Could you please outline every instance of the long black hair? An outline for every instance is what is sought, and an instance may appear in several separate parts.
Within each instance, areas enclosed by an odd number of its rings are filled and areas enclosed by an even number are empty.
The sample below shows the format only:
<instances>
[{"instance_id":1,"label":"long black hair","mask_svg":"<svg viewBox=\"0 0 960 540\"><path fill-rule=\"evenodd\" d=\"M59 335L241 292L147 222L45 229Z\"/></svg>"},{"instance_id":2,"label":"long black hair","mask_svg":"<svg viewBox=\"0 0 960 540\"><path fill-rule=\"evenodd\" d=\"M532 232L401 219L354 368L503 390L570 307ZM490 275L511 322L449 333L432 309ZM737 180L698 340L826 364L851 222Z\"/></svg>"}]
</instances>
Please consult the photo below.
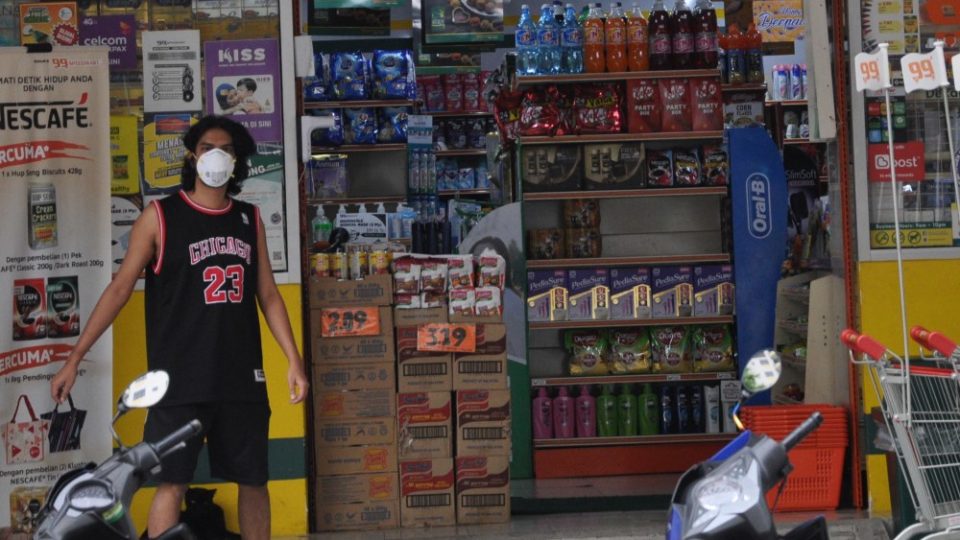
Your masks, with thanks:
<instances>
[{"instance_id":1,"label":"long black hair","mask_svg":"<svg viewBox=\"0 0 960 540\"><path fill-rule=\"evenodd\" d=\"M198 143L203 134L211 129L220 128L230 135L236 161L233 175L228 182L227 193L233 195L241 193L241 184L247 177L249 173L248 158L256 153L256 146L252 137L243 125L224 116L209 115L202 118L184 134L183 141L186 148L190 153L185 156L182 169L181 180L181 187L186 191L192 191L195 187L197 177L195 152Z\"/></svg>"}]
</instances>

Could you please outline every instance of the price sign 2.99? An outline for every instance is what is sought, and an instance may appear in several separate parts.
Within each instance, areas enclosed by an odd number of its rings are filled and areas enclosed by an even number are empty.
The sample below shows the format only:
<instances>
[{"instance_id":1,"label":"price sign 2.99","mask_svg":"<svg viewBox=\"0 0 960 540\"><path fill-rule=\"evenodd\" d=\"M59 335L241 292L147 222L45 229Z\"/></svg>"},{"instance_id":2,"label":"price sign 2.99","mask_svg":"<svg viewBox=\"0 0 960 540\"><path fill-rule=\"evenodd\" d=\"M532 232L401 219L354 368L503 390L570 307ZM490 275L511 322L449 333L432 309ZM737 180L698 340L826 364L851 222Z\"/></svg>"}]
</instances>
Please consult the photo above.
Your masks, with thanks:
<instances>
[{"instance_id":1,"label":"price sign 2.99","mask_svg":"<svg viewBox=\"0 0 960 540\"><path fill-rule=\"evenodd\" d=\"M469 353L476 351L476 328L474 324L423 324L418 327L417 344L417 349L421 351Z\"/></svg>"},{"instance_id":2,"label":"price sign 2.99","mask_svg":"<svg viewBox=\"0 0 960 540\"><path fill-rule=\"evenodd\" d=\"M380 334L380 320L379 307L364 307L362 308L329 308L321 310L321 321L322 325L321 332L321 337L353 337L372 336Z\"/></svg>"}]
</instances>

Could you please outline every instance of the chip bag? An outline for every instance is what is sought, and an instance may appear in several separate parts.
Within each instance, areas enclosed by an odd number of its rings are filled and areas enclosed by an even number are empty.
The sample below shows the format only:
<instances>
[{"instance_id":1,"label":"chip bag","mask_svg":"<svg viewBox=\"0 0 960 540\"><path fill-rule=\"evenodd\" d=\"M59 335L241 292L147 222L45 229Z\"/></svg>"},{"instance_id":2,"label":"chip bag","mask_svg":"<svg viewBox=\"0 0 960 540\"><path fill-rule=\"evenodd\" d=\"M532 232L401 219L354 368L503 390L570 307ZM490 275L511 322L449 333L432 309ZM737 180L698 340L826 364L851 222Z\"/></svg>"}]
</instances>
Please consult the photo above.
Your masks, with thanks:
<instances>
[{"instance_id":1,"label":"chip bag","mask_svg":"<svg viewBox=\"0 0 960 540\"><path fill-rule=\"evenodd\" d=\"M569 355L569 374L574 376L591 375L603 375L608 373L608 367L604 360L607 350L607 342L602 330L593 329L589 330L569 330L564 335L565 345Z\"/></svg>"},{"instance_id":2,"label":"chip bag","mask_svg":"<svg viewBox=\"0 0 960 540\"><path fill-rule=\"evenodd\" d=\"M405 107L386 107L378 109L379 120L378 124L379 128L377 138L378 142L385 143L403 143L407 142L407 129L409 109Z\"/></svg>"},{"instance_id":3,"label":"chip bag","mask_svg":"<svg viewBox=\"0 0 960 540\"><path fill-rule=\"evenodd\" d=\"M376 144L378 136L378 128L375 110L372 108L360 108L356 109L343 109L344 117L344 142L347 144Z\"/></svg>"},{"instance_id":4,"label":"chip bag","mask_svg":"<svg viewBox=\"0 0 960 540\"><path fill-rule=\"evenodd\" d=\"M652 328L650 333L653 368L656 373L687 373L691 371L690 334L688 327L684 326L663 326Z\"/></svg>"},{"instance_id":5,"label":"chip bag","mask_svg":"<svg viewBox=\"0 0 960 540\"><path fill-rule=\"evenodd\" d=\"M412 75L412 60L410 52L405 50L395 51L376 50L373 55L372 67L374 79L373 88L373 97L380 99L412 99L416 94L415 79Z\"/></svg>"},{"instance_id":6,"label":"chip bag","mask_svg":"<svg viewBox=\"0 0 960 540\"><path fill-rule=\"evenodd\" d=\"M334 98L340 100L367 100L370 94L366 78L367 74L366 60L360 52L339 52L331 54L331 73L332 83L331 88Z\"/></svg>"},{"instance_id":7,"label":"chip bag","mask_svg":"<svg viewBox=\"0 0 960 540\"><path fill-rule=\"evenodd\" d=\"M612 84L591 84L578 87L575 100L575 110L576 130L582 134L593 134L616 133L621 132L621 97L616 85Z\"/></svg>"},{"instance_id":8,"label":"chip bag","mask_svg":"<svg viewBox=\"0 0 960 540\"><path fill-rule=\"evenodd\" d=\"M694 358L694 371L701 372L718 372L735 370L732 329L729 325L703 325L694 330L693 338L695 347Z\"/></svg>"},{"instance_id":9,"label":"chip bag","mask_svg":"<svg viewBox=\"0 0 960 540\"><path fill-rule=\"evenodd\" d=\"M554 102L550 99L545 91L539 88L533 88L525 91L521 106L521 112L519 130L521 136L546 136L555 135L559 122L559 113Z\"/></svg>"},{"instance_id":10,"label":"chip bag","mask_svg":"<svg viewBox=\"0 0 960 540\"><path fill-rule=\"evenodd\" d=\"M651 357L649 332L644 328L631 328L627 329L613 329L608 332L608 338L610 351L607 357L609 370L614 374L626 374L649 373L653 366Z\"/></svg>"}]
</instances>

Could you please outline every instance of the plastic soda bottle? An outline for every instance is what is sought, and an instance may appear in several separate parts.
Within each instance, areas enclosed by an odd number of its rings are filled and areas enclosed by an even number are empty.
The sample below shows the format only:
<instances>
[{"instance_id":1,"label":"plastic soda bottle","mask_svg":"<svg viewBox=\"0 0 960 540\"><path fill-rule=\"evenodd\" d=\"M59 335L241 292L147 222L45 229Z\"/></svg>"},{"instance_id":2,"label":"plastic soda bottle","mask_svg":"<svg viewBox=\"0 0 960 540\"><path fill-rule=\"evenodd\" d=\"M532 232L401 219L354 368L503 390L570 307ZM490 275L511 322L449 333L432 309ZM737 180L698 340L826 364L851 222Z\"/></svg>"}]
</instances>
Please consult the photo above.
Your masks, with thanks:
<instances>
[{"instance_id":1,"label":"plastic soda bottle","mask_svg":"<svg viewBox=\"0 0 960 540\"><path fill-rule=\"evenodd\" d=\"M521 6L521 13L517 28L515 35L515 39L517 54L517 70L520 76L536 75L538 70L538 57L537 30L532 18L529 6L525 4Z\"/></svg>"},{"instance_id":2,"label":"plastic soda bottle","mask_svg":"<svg viewBox=\"0 0 960 540\"><path fill-rule=\"evenodd\" d=\"M649 48L649 65L651 70L670 70L672 65L672 43L670 25L670 17L664 5L663 0L656 0L651 10L648 25L648 30L650 43Z\"/></svg>"},{"instance_id":3,"label":"plastic soda bottle","mask_svg":"<svg viewBox=\"0 0 960 540\"><path fill-rule=\"evenodd\" d=\"M539 73L544 74L558 74L561 70L560 30L553 15L552 7L546 4L542 9L540 18L537 27L537 40L539 51Z\"/></svg>"},{"instance_id":4,"label":"plastic soda bottle","mask_svg":"<svg viewBox=\"0 0 960 540\"><path fill-rule=\"evenodd\" d=\"M696 66L705 69L715 69L718 64L717 16L710 0L698 0L694 17Z\"/></svg>"},{"instance_id":5,"label":"plastic soda bottle","mask_svg":"<svg viewBox=\"0 0 960 540\"><path fill-rule=\"evenodd\" d=\"M649 46L648 23L638 5L634 3L632 9L627 18L628 67L630 71L645 71L649 69Z\"/></svg>"},{"instance_id":6,"label":"plastic soda bottle","mask_svg":"<svg viewBox=\"0 0 960 540\"><path fill-rule=\"evenodd\" d=\"M689 69L694 67L694 54L695 50L694 41L693 16L689 9L686 5L685 0L677 0L672 18L672 63L674 69Z\"/></svg>"},{"instance_id":7,"label":"plastic soda bottle","mask_svg":"<svg viewBox=\"0 0 960 540\"><path fill-rule=\"evenodd\" d=\"M581 73L584 67L583 54L583 32L577 20L577 14L572 4L567 4L565 14L564 21L561 31L562 63L562 71L566 73Z\"/></svg>"},{"instance_id":8,"label":"plastic soda bottle","mask_svg":"<svg viewBox=\"0 0 960 540\"><path fill-rule=\"evenodd\" d=\"M729 28L727 41L728 45L727 54L727 59L728 65L727 76L729 84L742 84L746 82L746 63L744 41L743 35L739 28L736 24L731 24Z\"/></svg>"},{"instance_id":9,"label":"plastic soda bottle","mask_svg":"<svg viewBox=\"0 0 960 540\"><path fill-rule=\"evenodd\" d=\"M763 42L762 35L757 29L755 24L751 23L744 37L745 44L746 64L746 78L748 83L763 83L765 78L764 75L762 46Z\"/></svg>"},{"instance_id":10,"label":"plastic soda bottle","mask_svg":"<svg viewBox=\"0 0 960 540\"><path fill-rule=\"evenodd\" d=\"M606 45L605 47L606 59L606 67L608 72L627 72L626 24L624 20L620 1L612 4L604 24Z\"/></svg>"},{"instance_id":11,"label":"plastic soda bottle","mask_svg":"<svg viewBox=\"0 0 960 540\"><path fill-rule=\"evenodd\" d=\"M601 73L606 70L604 25L602 11L600 3L595 3L591 8L583 25L584 45L583 44L584 56L584 67L586 72L591 73Z\"/></svg>"}]
</instances>

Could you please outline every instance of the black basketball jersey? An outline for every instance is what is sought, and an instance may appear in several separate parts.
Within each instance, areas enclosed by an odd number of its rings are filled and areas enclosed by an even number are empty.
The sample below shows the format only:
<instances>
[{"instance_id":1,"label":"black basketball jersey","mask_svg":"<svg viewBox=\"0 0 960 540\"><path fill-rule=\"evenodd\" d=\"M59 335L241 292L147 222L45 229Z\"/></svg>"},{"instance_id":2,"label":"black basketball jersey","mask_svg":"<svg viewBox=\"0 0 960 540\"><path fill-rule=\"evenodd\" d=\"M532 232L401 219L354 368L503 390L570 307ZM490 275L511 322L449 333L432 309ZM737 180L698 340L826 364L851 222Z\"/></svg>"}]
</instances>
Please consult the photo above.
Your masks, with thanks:
<instances>
[{"instance_id":1,"label":"black basketball jersey","mask_svg":"<svg viewBox=\"0 0 960 540\"><path fill-rule=\"evenodd\" d=\"M160 249L146 272L145 304L148 365L150 369L162 369L169 372L172 384L161 405L223 401L267 401L256 296L258 279L257 235L259 223L259 210L251 204L231 199L224 209L216 210L205 208L192 201L183 190L176 194L154 202L159 217L160 233Z\"/></svg>"}]
</instances>

